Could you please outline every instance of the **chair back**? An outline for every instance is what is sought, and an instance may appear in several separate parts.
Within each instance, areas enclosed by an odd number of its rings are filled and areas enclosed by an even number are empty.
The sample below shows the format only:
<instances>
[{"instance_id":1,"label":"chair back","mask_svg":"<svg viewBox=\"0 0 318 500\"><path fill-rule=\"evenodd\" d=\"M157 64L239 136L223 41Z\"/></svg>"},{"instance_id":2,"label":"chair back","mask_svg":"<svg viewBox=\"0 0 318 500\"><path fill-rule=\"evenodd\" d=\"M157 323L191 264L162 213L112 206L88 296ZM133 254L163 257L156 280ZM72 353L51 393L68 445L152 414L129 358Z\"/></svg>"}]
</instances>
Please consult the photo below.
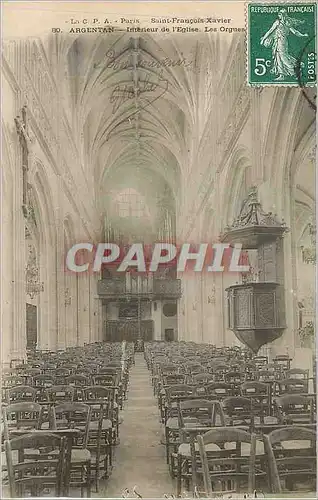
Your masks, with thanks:
<instances>
[{"instance_id":1,"label":"chair back","mask_svg":"<svg viewBox=\"0 0 318 500\"><path fill-rule=\"evenodd\" d=\"M290 368L291 359L290 359L289 355L277 355L273 360L274 363L281 366L283 370L289 370Z\"/></svg>"},{"instance_id":2,"label":"chair back","mask_svg":"<svg viewBox=\"0 0 318 500\"><path fill-rule=\"evenodd\" d=\"M29 386L27 386L21 385L23 386L18 386L7 389L6 393L6 397L7 401L8 404L16 402L27 402L25 401L31 402L35 401L36 395L36 389L33 388Z\"/></svg>"},{"instance_id":3,"label":"chair back","mask_svg":"<svg viewBox=\"0 0 318 500\"><path fill-rule=\"evenodd\" d=\"M67 385L71 385L75 387L84 387L90 385L90 382L88 377L82 374L72 374L66 378L66 381Z\"/></svg>"},{"instance_id":4,"label":"chair back","mask_svg":"<svg viewBox=\"0 0 318 500\"><path fill-rule=\"evenodd\" d=\"M11 404L3 408L4 439L10 439L10 433L15 430L29 430L40 429L42 422L42 418L43 414L41 405L33 402L20 402Z\"/></svg>"},{"instance_id":5,"label":"chair back","mask_svg":"<svg viewBox=\"0 0 318 500\"><path fill-rule=\"evenodd\" d=\"M174 373L162 377L162 384L164 387L169 386L171 386L179 384L185 384L186 380L186 375L181 373Z\"/></svg>"},{"instance_id":6,"label":"chair back","mask_svg":"<svg viewBox=\"0 0 318 500\"><path fill-rule=\"evenodd\" d=\"M299 394L286 394L275 399L275 407L278 419L281 424L295 425L300 424L313 424L315 421L314 398L311 396Z\"/></svg>"},{"instance_id":7,"label":"chair back","mask_svg":"<svg viewBox=\"0 0 318 500\"><path fill-rule=\"evenodd\" d=\"M234 426L240 425L249 427L250 430L254 428L254 415L252 403L251 399L246 397L238 396L234 396L223 399L223 409L225 416L229 421L229 425Z\"/></svg>"},{"instance_id":8,"label":"chair back","mask_svg":"<svg viewBox=\"0 0 318 500\"><path fill-rule=\"evenodd\" d=\"M297 379L308 380L309 376L309 370L307 369L308 370L297 368L293 368L291 369L286 371L285 374L285 378L288 379Z\"/></svg>"},{"instance_id":9,"label":"chair back","mask_svg":"<svg viewBox=\"0 0 318 500\"><path fill-rule=\"evenodd\" d=\"M83 399L86 404L90 404L92 408L92 412L95 414L95 410L102 408L104 417L111 419L113 414L114 404L114 391L109 387L93 385L83 389Z\"/></svg>"},{"instance_id":10,"label":"chair back","mask_svg":"<svg viewBox=\"0 0 318 500\"><path fill-rule=\"evenodd\" d=\"M242 373L237 371L232 371L232 370L224 374L224 379L225 383L227 383L235 385L240 385L245 379L245 374Z\"/></svg>"},{"instance_id":11,"label":"chair back","mask_svg":"<svg viewBox=\"0 0 318 500\"><path fill-rule=\"evenodd\" d=\"M268 364L268 358L267 356L263 356L259 355L261 356L255 356L252 361L256 366L259 370L260 369L265 365Z\"/></svg>"},{"instance_id":12,"label":"chair back","mask_svg":"<svg viewBox=\"0 0 318 500\"><path fill-rule=\"evenodd\" d=\"M283 379L279 381L276 382L276 393L279 395L295 393L307 393L308 391L308 380L304 379L296 378L291 378L287 379Z\"/></svg>"},{"instance_id":13,"label":"chair back","mask_svg":"<svg viewBox=\"0 0 318 500\"><path fill-rule=\"evenodd\" d=\"M58 367L55 372L54 380L54 384L57 385L65 385L68 383L66 382L68 375L69 377L71 373L71 369L63 367Z\"/></svg>"},{"instance_id":14,"label":"chair back","mask_svg":"<svg viewBox=\"0 0 318 500\"><path fill-rule=\"evenodd\" d=\"M52 496L61 496L63 484L63 469L65 460L66 448L65 438L49 433L38 433L34 432L13 439L5 441L5 450L9 482L11 498L41 497L44 491L49 489Z\"/></svg>"},{"instance_id":15,"label":"chair back","mask_svg":"<svg viewBox=\"0 0 318 500\"><path fill-rule=\"evenodd\" d=\"M253 411L260 419L260 423L264 423L265 417L271 415L271 405L270 388L269 384L264 383L256 381L247 381L241 385L240 390L241 396L248 398L251 400L252 407Z\"/></svg>"},{"instance_id":16,"label":"chair back","mask_svg":"<svg viewBox=\"0 0 318 500\"><path fill-rule=\"evenodd\" d=\"M36 388L40 388L44 389L52 386L54 381L53 376L47 373L43 374L40 374L33 377L33 386Z\"/></svg>"},{"instance_id":17,"label":"chair back","mask_svg":"<svg viewBox=\"0 0 318 500\"><path fill-rule=\"evenodd\" d=\"M219 492L222 496L225 492L242 492L242 489L251 493L255 488L256 436L241 429L223 427L210 430L206 433L197 437L198 444L202 467L204 487L206 496L211 498Z\"/></svg>"},{"instance_id":18,"label":"chair back","mask_svg":"<svg viewBox=\"0 0 318 500\"><path fill-rule=\"evenodd\" d=\"M119 379L118 374L106 374L102 373L104 374L97 374L93 376L93 382L95 385L108 387L109 386L116 386L118 385Z\"/></svg>"},{"instance_id":19,"label":"chair back","mask_svg":"<svg viewBox=\"0 0 318 500\"><path fill-rule=\"evenodd\" d=\"M54 404L63 402L72 401L74 400L75 390L73 386L67 385L55 385L51 387L46 389L47 397L48 395L48 400L49 402Z\"/></svg>"},{"instance_id":20,"label":"chair back","mask_svg":"<svg viewBox=\"0 0 318 500\"><path fill-rule=\"evenodd\" d=\"M195 399L193 400L181 401L178 405L178 418L179 428L182 429L198 427L212 427L216 425L225 425L224 417L221 405L218 401L210 401L202 399ZM217 422L217 418L219 418L219 422Z\"/></svg>"},{"instance_id":21,"label":"chair back","mask_svg":"<svg viewBox=\"0 0 318 500\"><path fill-rule=\"evenodd\" d=\"M207 385L205 389L206 390L206 394L213 396L215 396L216 399L221 400L227 397L233 396L233 386L230 384L223 382L215 382L217 383L212 383Z\"/></svg>"},{"instance_id":22,"label":"chair back","mask_svg":"<svg viewBox=\"0 0 318 500\"><path fill-rule=\"evenodd\" d=\"M229 371L229 367L227 364L223 363L219 363L212 366L212 372L214 376L214 382L220 382L225 381L224 377L227 372Z\"/></svg>"},{"instance_id":23,"label":"chair back","mask_svg":"<svg viewBox=\"0 0 318 500\"><path fill-rule=\"evenodd\" d=\"M12 375L5 376L3 379L2 384L4 388L5 389L15 387L19 385L24 385L25 381L23 376L22 376L11 374Z\"/></svg>"},{"instance_id":24,"label":"chair back","mask_svg":"<svg viewBox=\"0 0 318 500\"><path fill-rule=\"evenodd\" d=\"M304 487L307 482L307 487L311 491L316 491L316 461L316 431L307 428L294 426L287 426L263 436L265 449L268 458L270 477L270 481L273 493L280 493L287 490L292 491ZM300 498L301 493L298 491Z\"/></svg>"},{"instance_id":25,"label":"chair back","mask_svg":"<svg viewBox=\"0 0 318 500\"><path fill-rule=\"evenodd\" d=\"M89 405L79 402L71 402L67 403L61 404L52 408L53 424L53 428L58 429L78 429L82 432L74 437L73 446L79 448L86 448L88 439L89 426L91 419L91 409Z\"/></svg>"}]
</instances>

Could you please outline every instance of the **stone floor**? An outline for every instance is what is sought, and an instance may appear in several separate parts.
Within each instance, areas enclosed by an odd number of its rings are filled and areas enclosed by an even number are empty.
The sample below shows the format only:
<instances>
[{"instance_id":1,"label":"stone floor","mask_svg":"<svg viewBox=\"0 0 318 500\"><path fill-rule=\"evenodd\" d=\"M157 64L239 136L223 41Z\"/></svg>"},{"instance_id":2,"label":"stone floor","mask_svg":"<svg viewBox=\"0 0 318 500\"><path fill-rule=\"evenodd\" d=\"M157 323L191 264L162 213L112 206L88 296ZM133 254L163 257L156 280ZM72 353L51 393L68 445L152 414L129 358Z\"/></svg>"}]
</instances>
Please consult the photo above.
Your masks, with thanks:
<instances>
[{"instance_id":1,"label":"stone floor","mask_svg":"<svg viewBox=\"0 0 318 500\"><path fill-rule=\"evenodd\" d=\"M164 494L170 495L174 493L174 486L168 471L165 456L165 447L160 443L162 436L162 430L159 421L159 414L150 379L150 375L142 354L136 352L135 365L131 368L128 398L121 413L123 421L120 427L120 444L115 448L114 467L109 480L100 486L100 492L92 496L106 498L120 498L124 489L128 488L133 498L132 490L135 486L143 497L162 498Z\"/></svg>"}]
</instances>

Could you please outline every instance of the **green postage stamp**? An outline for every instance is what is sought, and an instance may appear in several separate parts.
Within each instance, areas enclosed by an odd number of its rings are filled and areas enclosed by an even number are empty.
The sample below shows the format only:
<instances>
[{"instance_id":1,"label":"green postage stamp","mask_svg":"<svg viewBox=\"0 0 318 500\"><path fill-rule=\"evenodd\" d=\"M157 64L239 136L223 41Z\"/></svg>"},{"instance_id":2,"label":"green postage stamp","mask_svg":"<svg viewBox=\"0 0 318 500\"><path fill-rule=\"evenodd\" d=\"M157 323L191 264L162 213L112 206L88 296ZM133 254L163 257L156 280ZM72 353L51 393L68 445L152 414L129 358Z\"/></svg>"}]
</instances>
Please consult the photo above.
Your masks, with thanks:
<instances>
[{"instance_id":1,"label":"green postage stamp","mask_svg":"<svg viewBox=\"0 0 318 500\"><path fill-rule=\"evenodd\" d=\"M253 85L281 85L308 86L316 84L316 45L317 19L315 3L293 3L251 3L247 5L247 54L248 84Z\"/></svg>"}]
</instances>

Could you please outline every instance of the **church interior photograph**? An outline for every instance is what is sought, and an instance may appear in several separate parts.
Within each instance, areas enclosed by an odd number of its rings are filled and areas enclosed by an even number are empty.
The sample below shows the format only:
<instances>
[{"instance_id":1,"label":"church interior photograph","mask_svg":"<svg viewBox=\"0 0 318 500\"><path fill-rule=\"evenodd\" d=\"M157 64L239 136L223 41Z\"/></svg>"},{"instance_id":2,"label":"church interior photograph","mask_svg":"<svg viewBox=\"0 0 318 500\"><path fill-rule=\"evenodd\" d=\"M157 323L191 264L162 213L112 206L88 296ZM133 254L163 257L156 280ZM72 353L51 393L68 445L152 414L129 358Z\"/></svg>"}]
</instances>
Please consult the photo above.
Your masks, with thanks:
<instances>
[{"instance_id":1,"label":"church interior photograph","mask_svg":"<svg viewBox=\"0 0 318 500\"><path fill-rule=\"evenodd\" d=\"M286 86L251 87L247 85L245 34L164 34L115 32L106 34L55 35L3 41L2 61L2 179L1 241L2 332L1 347L2 379L2 497L191 498L316 498L316 373L315 366L316 166L315 89ZM195 269L205 247L241 250L236 271L224 264L224 272L208 270L214 253L207 252L204 266ZM103 243L100 266L93 264L97 246ZM186 253L187 265L180 271L179 249ZM158 244L157 266L149 265Z\"/></svg>"}]
</instances>

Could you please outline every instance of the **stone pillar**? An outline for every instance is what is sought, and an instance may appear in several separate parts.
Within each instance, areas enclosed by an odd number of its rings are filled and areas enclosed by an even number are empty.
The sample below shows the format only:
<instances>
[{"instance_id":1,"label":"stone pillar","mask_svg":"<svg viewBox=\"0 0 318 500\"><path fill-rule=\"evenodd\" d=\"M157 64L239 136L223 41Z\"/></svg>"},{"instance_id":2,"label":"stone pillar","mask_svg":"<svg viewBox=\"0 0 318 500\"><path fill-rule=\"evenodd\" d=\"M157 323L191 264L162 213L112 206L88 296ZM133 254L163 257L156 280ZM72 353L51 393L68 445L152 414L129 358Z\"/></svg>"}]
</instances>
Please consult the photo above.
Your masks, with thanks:
<instances>
[{"instance_id":1,"label":"stone pillar","mask_svg":"<svg viewBox=\"0 0 318 500\"><path fill-rule=\"evenodd\" d=\"M38 319L37 349L42 350L50 350L55 348L55 342L51 342L54 340L50 334L50 327L52 311L52 306L54 307L51 302L51 290L54 289L54 284L50 278L50 274L52 262L47 256L48 248L41 248L39 256L39 267L40 271L39 276L39 280L44 282L44 290L40 294L39 298Z\"/></svg>"},{"instance_id":2,"label":"stone pillar","mask_svg":"<svg viewBox=\"0 0 318 500\"><path fill-rule=\"evenodd\" d=\"M57 297L57 316L58 334L57 345L58 349L62 350L66 348L66 340L65 317L66 313L65 308L65 275L64 252L65 248L64 243L64 201L63 182L62 178L59 174L57 177L57 185L58 205L55 210L56 228L56 275Z\"/></svg>"},{"instance_id":3,"label":"stone pillar","mask_svg":"<svg viewBox=\"0 0 318 500\"><path fill-rule=\"evenodd\" d=\"M99 299L97 302L97 326L98 330L97 339L95 339L99 342L103 341L103 308L102 301Z\"/></svg>"},{"instance_id":4,"label":"stone pillar","mask_svg":"<svg viewBox=\"0 0 318 500\"><path fill-rule=\"evenodd\" d=\"M78 274L78 323L79 341L79 345L83 345L90 342L90 283L89 276L88 272L83 272Z\"/></svg>"},{"instance_id":5,"label":"stone pillar","mask_svg":"<svg viewBox=\"0 0 318 500\"><path fill-rule=\"evenodd\" d=\"M97 296L97 276L95 272L94 274L90 275L90 292L89 296L90 306L90 342L96 342L98 339L98 305L100 301Z\"/></svg>"},{"instance_id":6,"label":"stone pillar","mask_svg":"<svg viewBox=\"0 0 318 500\"><path fill-rule=\"evenodd\" d=\"M102 304L101 309L101 314L102 312L101 319L102 319L101 324L101 336L100 340L103 341L106 339L107 331L106 332L107 324L107 306L106 304Z\"/></svg>"},{"instance_id":7,"label":"stone pillar","mask_svg":"<svg viewBox=\"0 0 318 500\"><path fill-rule=\"evenodd\" d=\"M25 222L22 207L23 192L22 181L22 156L18 137L16 136L14 144L16 152L15 160L14 177L13 202L12 229L13 241L13 294L12 298L13 304L13 326L11 350L11 358L21 359L25 359L26 355L26 303L25 298L26 282L25 242ZM17 102L21 102L19 98Z\"/></svg>"},{"instance_id":8,"label":"stone pillar","mask_svg":"<svg viewBox=\"0 0 318 500\"><path fill-rule=\"evenodd\" d=\"M65 278L65 311L66 315L65 320L65 331L66 347L76 346L77 344L76 331L77 323L77 299L76 280L76 276L68 271L66 271Z\"/></svg>"},{"instance_id":9,"label":"stone pillar","mask_svg":"<svg viewBox=\"0 0 318 500\"><path fill-rule=\"evenodd\" d=\"M1 353L1 361L3 367L9 365L12 347L13 315L13 307L14 275L13 248L12 217L13 219L12 202L11 198L14 191L11 185L4 184L3 210L2 215L2 244L1 248L3 261L5 265L2 270L2 326ZM3 168L11 168L8 164Z\"/></svg>"},{"instance_id":10,"label":"stone pillar","mask_svg":"<svg viewBox=\"0 0 318 500\"><path fill-rule=\"evenodd\" d=\"M151 308L151 315L152 319L154 322L154 340L160 340L163 338L162 327L162 302L158 300L154 300L152 303Z\"/></svg>"}]
</instances>

